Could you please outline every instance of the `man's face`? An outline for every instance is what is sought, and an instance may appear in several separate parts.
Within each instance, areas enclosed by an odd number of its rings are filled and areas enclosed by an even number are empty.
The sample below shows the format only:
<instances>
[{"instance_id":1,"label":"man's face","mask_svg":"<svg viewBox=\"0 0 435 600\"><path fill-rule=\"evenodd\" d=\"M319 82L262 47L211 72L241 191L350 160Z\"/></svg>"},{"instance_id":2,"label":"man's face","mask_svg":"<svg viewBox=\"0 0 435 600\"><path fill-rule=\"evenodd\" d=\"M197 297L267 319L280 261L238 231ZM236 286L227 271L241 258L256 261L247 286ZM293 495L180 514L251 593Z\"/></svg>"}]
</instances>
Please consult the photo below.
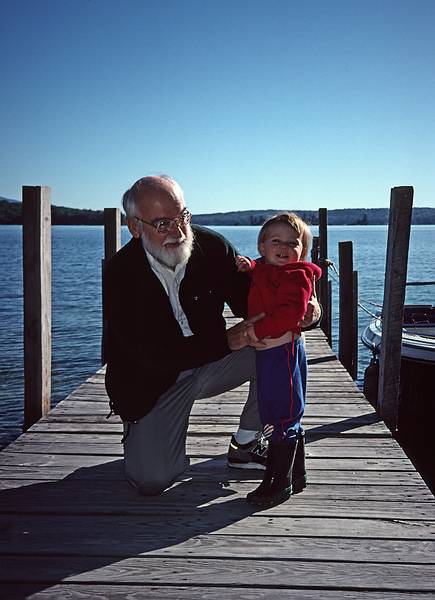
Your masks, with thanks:
<instances>
[{"instance_id":1,"label":"man's face","mask_svg":"<svg viewBox=\"0 0 435 600\"><path fill-rule=\"evenodd\" d=\"M182 217L185 206L184 200L181 195L171 194L163 190L153 192L137 200L136 205L136 214L138 218L131 219L129 224L130 230L134 237L140 237L146 250L160 262L173 269L178 264L187 262L192 251L193 239L192 231L189 222L184 222ZM157 225L160 221L167 219L179 219L171 224L167 233L160 233L153 224Z\"/></svg>"}]
</instances>

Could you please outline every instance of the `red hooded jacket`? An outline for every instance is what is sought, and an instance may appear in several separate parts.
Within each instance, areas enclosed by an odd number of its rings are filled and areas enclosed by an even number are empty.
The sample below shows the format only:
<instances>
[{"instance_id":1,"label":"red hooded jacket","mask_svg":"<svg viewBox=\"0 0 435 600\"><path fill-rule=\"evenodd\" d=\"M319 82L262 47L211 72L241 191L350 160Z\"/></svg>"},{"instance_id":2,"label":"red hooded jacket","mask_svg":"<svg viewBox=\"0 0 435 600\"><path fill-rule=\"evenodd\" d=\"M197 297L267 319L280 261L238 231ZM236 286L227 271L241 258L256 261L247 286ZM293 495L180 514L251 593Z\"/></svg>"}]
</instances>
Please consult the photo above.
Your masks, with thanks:
<instances>
[{"instance_id":1,"label":"red hooded jacket","mask_svg":"<svg viewBox=\"0 0 435 600\"><path fill-rule=\"evenodd\" d=\"M266 316L254 325L255 334L260 340L266 337L277 338L290 331L300 334L299 323L306 313L308 303L312 295L314 279L318 280L321 275L321 269L315 264L301 261L280 266L251 261L253 267L251 285L248 298L248 317L264 312Z\"/></svg>"}]
</instances>

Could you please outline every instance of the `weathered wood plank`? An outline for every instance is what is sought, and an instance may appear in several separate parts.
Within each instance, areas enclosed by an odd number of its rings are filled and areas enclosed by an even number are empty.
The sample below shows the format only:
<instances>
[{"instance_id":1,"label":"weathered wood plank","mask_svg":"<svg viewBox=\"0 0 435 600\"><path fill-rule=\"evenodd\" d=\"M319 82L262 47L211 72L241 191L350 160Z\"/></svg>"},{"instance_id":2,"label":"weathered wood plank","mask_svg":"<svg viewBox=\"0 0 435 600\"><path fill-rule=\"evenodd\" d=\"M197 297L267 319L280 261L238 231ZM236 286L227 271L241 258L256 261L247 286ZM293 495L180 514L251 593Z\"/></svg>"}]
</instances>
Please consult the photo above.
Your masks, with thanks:
<instances>
[{"instance_id":1,"label":"weathered wood plank","mask_svg":"<svg viewBox=\"0 0 435 600\"><path fill-rule=\"evenodd\" d=\"M122 454L121 435L108 435L106 439L100 439L94 434L71 434L72 440L68 441L68 433L50 434L52 441L41 436L37 439L28 442L18 441L11 445L5 455L23 453L48 454L53 451L53 443L57 454L94 455L110 455L117 456ZM351 453L351 457L343 455L338 450L323 460L320 456L310 453L307 448L307 460L308 468L355 470L381 470L379 469L404 471L415 470L412 464L404 455L388 456L360 456L356 453ZM227 450L228 442L221 439L214 445L210 442L204 448L199 438L195 445L188 444L189 453L191 457L204 456L216 457ZM223 462L216 467L224 466Z\"/></svg>"},{"instance_id":2,"label":"weathered wood plank","mask_svg":"<svg viewBox=\"0 0 435 600\"><path fill-rule=\"evenodd\" d=\"M319 589L300 589L237 587L186 586L144 585L137 586L113 583L96 586L92 584L72 584L55 584L46 589L44 584L0 584L0 596L12 600L21 600L25 597L34 600L87 600L151 600L214 600L218 597L222 600L275 600L319 600ZM397 592L352 591L348 590L339 592L339 597L336 590L321 590L322 600L336 600L341 597L345 600L397 600ZM427 592L400 592L400 600L433 600L435 595Z\"/></svg>"},{"instance_id":3,"label":"weathered wood plank","mask_svg":"<svg viewBox=\"0 0 435 600\"><path fill-rule=\"evenodd\" d=\"M73 479L57 482L28 480L23 488L23 481L3 478L0 482L0 514L47 514L51 513L70 515L98 514L163 515L192 515L196 513L198 506L207 507L227 502L228 498L243 500L248 492L252 490L254 484L241 482L220 487L215 484L213 488L213 498L208 485L194 480L183 487L176 504L169 499L162 497L147 499L140 497L133 489L126 485L106 485L104 490L96 487L93 480ZM303 495L295 495L290 502L268 509L267 514L289 516L341 517L435 521L435 503L423 502L399 502L386 499L376 500L367 500L363 493L358 497L354 495L344 498L344 494L334 497L325 485L320 493L319 487L311 485Z\"/></svg>"},{"instance_id":4,"label":"weathered wood plank","mask_svg":"<svg viewBox=\"0 0 435 600\"><path fill-rule=\"evenodd\" d=\"M305 418L312 417L339 417L346 418L357 417L364 413L372 415L374 419L380 420L375 411L369 408L365 402L350 401L345 403L334 403L333 398L329 397L329 402L307 404ZM208 418L218 416L232 416L239 417L242 409L243 403L212 403L196 402L193 407L191 414L194 416L204 416ZM91 408L93 412L101 410L100 402L90 403L88 398L81 396L73 400L74 406L79 407ZM56 413L58 413L65 407L69 407L69 404L65 404L56 406Z\"/></svg>"},{"instance_id":5,"label":"weathered wood plank","mask_svg":"<svg viewBox=\"0 0 435 600\"><path fill-rule=\"evenodd\" d=\"M49 419L43 419L39 422L43 424L48 423L52 424L57 423L67 426L76 423L76 424L103 425L108 426L108 431L112 431L111 426L121 427L121 423L118 417L112 415L108 420L104 414L73 414L67 413L63 414L51 415ZM332 418L322 418L321 420L315 417L305 417L303 422L305 429L311 424L330 423L338 422ZM224 423L237 426L233 430L237 429L238 417L226 417ZM192 425L203 422L203 419L193 416L190 420ZM385 427L384 431L386 434L385 438L389 440L394 444L395 443L388 430ZM219 427L223 420L221 417L214 420ZM323 437L326 443L329 440L333 441L334 438ZM348 443L349 439L358 439L348 437L344 443ZM375 438L371 438L371 442L375 443ZM374 421L374 417L370 417L370 421ZM310 437L314 439L314 432ZM194 431L190 434L195 435ZM219 431L218 427L215 431Z\"/></svg>"},{"instance_id":6,"label":"weathered wood plank","mask_svg":"<svg viewBox=\"0 0 435 600\"><path fill-rule=\"evenodd\" d=\"M328 433L325 426L329 426L329 433L340 432L352 434L351 429L356 429L355 424L360 426L356 434L378 435L382 433L381 437L391 439L391 435L382 422L378 421L370 412L367 416L350 417L338 420L333 417L305 417L303 421L304 428L309 432L310 437L314 439L320 433ZM189 434L195 435L206 434L212 437L217 435L230 436L237 428L239 420L237 416L228 416L210 417L194 415L190 419L190 425ZM103 414L98 415L89 413L65 411L53 417L49 423L60 423L64 424L73 423L115 424L119 426L120 422L118 418L113 418L107 422ZM375 423L373 428L368 427Z\"/></svg>"},{"instance_id":7,"label":"weathered wood plank","mask_svg":"<svg viewBox=\"0 0 435 600\"><path fill-rule=\"evenodd\" d=\"M339 472L323 471L310 471L309 478L310 484L308 488L327 500L341 498L352 500L363 500L369 497L374 500L389 500L401 502L406 502L414 500L420 502L433 502L433 496L420 477L407 478L403 483L397 485L397 473L393 476L382 478L380 473L355 473L352 481L345 479ZM18 472L14 466L3 466L0 472L7 479L19 480L23 486L35 480L45 481L50 480L54 481L62 478L71 477L82 480L104 481L105 489L111 490L115 486L126 486L123 475L122 461L118 459L116 466L106 465L100 465L102 457L84 457L88 466L83 465L79 457L70 465L59 465L51 463L36 469L32 466L22 466ZM208 473L194 474L195 482L210 486L217 483L222 482L226 485L236 485L241 488L243 484L249 485L247 492L257 485L260 477L260 471L257 475L250 473L243 478L243 474L231 477L234 471L227 470L228 476L224 473L216 474ZM90 464L91 458L95 458L95 468Z\"/></svg>"},{"instance_id":8,"label":"weathered wood plank","mask_svg":"<svg viewBox=\"0 0 435 600\"><path fill-rule=\"evenodd\" d=\"M328 472L327 481L319 482L316 473L311 473L308 489L304 492L303 497L321 498L326 502L339 500L364 501L369 497L373 501L389 501L402 503L405 511L409 502L433 503L433 496L425 484L421 480L399 485L391 483L384 485L370 485L370 481L350 484L334 483L331 479L331 474ZM104 482L104 491L110 494L123 494L129 487L123 478L122 462L119 460L112 464L105 466L98 464L98 469L91 469L92 465L84 466L79 464L65 465L58 465L48 461L46 465L36 467L32 466L24 466L18 470L13 466L3 466L0 471L0 476L5 480L16 481L19 486L27 486L39 482L52 482L62 479L70 478L79 481L85 481ZM223 483L231 490L245 494L255 486L255 479L226 479ZM202 489L193 486L205 486L218 485L222 482L195 479L190 489Z\"/></svg>"},{"instance_id":9,"label":"weathered wood plank","mask_svg":"<svg viewBox=\"0 0 435 600\"><path fill-rule=\"evenodd\" d=\"M29 542L19 544L11 539L12 547L3 551L4 545L0 544L0 555L11 553L27 556L31 553L47 557L55 555L81 555L101 557L146 556L234 558L242 558L283 559L323 561L328 560L333 556L336 561L346 561L379 563L392 562L392 556L397 564L423 564L434 565L435 545L433 541L417 540L365 539L354 540L347 538L332 537L324 538L289 536L283 541L282 536L265 536L260 545L256 536L242 535L218 535L205 532L190 536L176 530L170 536L165 532L153 539L149 536L139 535L128 539L129 527L124 537L118 533L109 540L109 531L100 541L76 518L78 530L68 531L69 539L61 537L56 538L53 531L48 531L45 538L43 531L28 532ZM28 521L24 520L22 524L27 527ZM12 517L12 527L16 526Z\"/></svg>"},{"instance_id":10,"label":"weathered wood plank","mask_svg":"<svg viewBox=\"0 0 435 600\"><path fill-rule=\"evenodd\" d=\"M23 526L33 536L49 536L51 530L54 536L78 536L78 529L82 529L81 534L85 537L94 536L101 543L106 539L113 539L114 535L123 538L127 535L156 539L180 535L189 537L204 533L210 533L222 535L253 535L286 537L343 537L347 538L402 539L435 541L435 528L431 520L368 519L331 517L298 517L274 516L263 514L252 516L254 509L241 499L232 499L230 494L226 503L219 504L198 509L196 517L184 520L176 516L163 515L157 516L148 516L145 520L139 515L109 515L75 516L0 515L0 523L7 523L0 545L6 551L16 536L22 537ZM183 493L183 486L178 486L169 493L175 503Z\"/></svg>"},{"instance_id":11,"label":"weathered wood plank","mask_svg":"<svg viewBox=\"0 0 435 600\"><path fill-rule=\"evenodd\" d=\"M42 431L35 433L31 436L27 435L28 441L18 440L10 445L6 453L13 452L20 452L38 443L40 452L43 446L50 446L49 453L55 449L57 454L73 453L77 451L76 445L105 446L110 450L117 449L121 444L121 429L117 428L114 432L99 435L97 430L81 431L81 424L76 424L76 429L71 428L71 434L64 430L53 430L46 432ZM411 464L401 448L397 446L381 446L378 442L384 442L383 438L373 440L379 444L371 446L351 443L360 442L362 438L349 438L343 442L335 438L319 438L306 441L306 453L308 461L313 458L326 458L344 459L351 458L380 459L384 458L402 460L406 459L409 465ZM202 455L217 455L219 451L227 452L229 439L225 436L217 436L211 439L193 435L188 438L187 445L188 453L201 451ZM330 443L334 440L335 444Z\"/></svg>"},{"instance_id":12,"label":"weathered wood plank","mask_svg":"<svg viewBox=\"0 0 435 600\"><path fill-rule=\"evenodd\" d=\"M397 444L393 445L383 438L376 438L368 445L363 439L348 437L345 441L337 438L306 439L306 451L308 459L316 457L320 458L393 458L402 459L406 457L405 453ZM119 443L122 436L122 424L106 424L105 434L101 434L101 428L98 423L76 422L46 422L40 424L40 427L31 429L32 433L37 433L42 437L44 442L51 441L51 435L71 434L71 441L80 442L80 436L84 436L84 441L91 441L92 437L100 433L99 442ZM188 454L200 452L202 456L209 455L214 456L222 452L227 452L229 439L225 436L212 438L192 434L188 437L186 446ZM36 437L33 441L40 441Z\"/></svg>"},{"instance_id":13,"label":"weathered wood plank","mask_svg":"<svg viewBox=\"0 0 435 600\"><path fill-rule=\"evenodd\" d=\"M333 405L340 404L353 405L358 403L373 411L371 406L367 404L366 400L362 393L357 389L347 389L346 385L329 385L320 382L307 388L307 403L315 406L323 404L329 404ZM248 390L237 391L233 394L227 392L219 396L210 398L206 400L203 399L195 401L195 405L212 406L218 404L219 406L232 405L238 406L242 408L246 399ZM93 391L92 393L85 390L77 390L59 404L72 401L85 401L104 405L108 405L108 397L104 394Z\"/></svg>"},{"instance_id":14,"label":"weathered wood plank","mask_svg":"<svg viewBox=\"0 0 435 600\"><path fill-rule=\"evenodd\" d=\"M421 476L411 467L406 458L399 464L394 460L385 459L376 461L369 459L330 459L326 460L320 459L309 459L308 468L310 478L313 482L342 483L353 484L359 482L372 485L395 484L400 473L400 480L402 484L418 483L422 481ZM5 458L9 455L13 455L8 464L26 466L51 463L59 465L74 465L78 467L93 465L97 466L106 462L108 475L113 467L117 474L122 456L122 451L109 453L109 450L102 445L95 445L93 453L90 448L83 450L66 447L64 452L57 455L48 455L45 451L45 444L34 444L34 452L28 453L24 450L22 454L16 452L12 453L5 453ZM256 480L262 476L262 471L243 470L228 468L226 464L226 454L209 457L192 456L190 469L185 473L185 477L202 477L213 480ZM41 450L41 459L37 460L39 446ZM384 465L384 470L379 468ZM7 465L5 460L3 466Z\"/></svg>"},{"instance_id":15,"label":"weathered wood plank","mask_svg":"<svg viewBox=\"0 0 435 600\"><path fill-rule=\"evenodd\" d=\"M328 425L328 433L358 434L361 435L369 433L376 434L381 434L391 437L391 434L382 421L379 421L375 413L367 409L367 413L356 416L342 417L340 421L333 417L313 417L307 416L303 421L305 429L309 430L312 423L316 423L320 425ZM231 435L234 430L234 425L238 425L238 416L227 416L223 415L222 417L192 414L189 423L189 431L192 431L192 426L196 423L204 424L200 429L205 434L226 434ZM52 414L57 417L63 417L63 419L75 419L75 417L89 417L89 420L95 419L98 412L100 417L105 418L105 411L95 407L100 405L87 402L74 402L76 403L59 405L53 409Z\"/></svg>"},{"instance_id":16,"label":"weathered wood plank","mask_svg":"<svg viewBox=\"0 0 435 600\"><path fill-rule=\"evenodd\" d=\"M413 592L417 590L432 592L435 588L435 576L433 566L401 564L393 564L347 563L345 570L340 562L322 562L322 576L319 581L318 565L312 562L296 561L275 561L249 560L243 561L243 569L240 560L218 559L159 558L145 557L121 559L113 563L96 558L84 557L69 557L67 564L64 558L52 557L47 561L45 557L29 557L27 568L22 570L22 560L17 557L5 557L1 569L4 573L0 578L5 581L56 583L60 580L75 582L118 582L121 576L124 583L156 584L173 584L210 585L274 587L279 580L279 587L301 588L336 589L340 587L363 590L408 591Z\"/></svg>"},{"instance_id":17,"label":"weathered wood plank","mask_svg":"<svg viewBox=\"0 0 435 600\"><path fill-rule=\"evenodd\" d=\"M136 586L120 584L105 584L96 586L83 584L53 584L47 589L39 590L44 585L32 584L4 584L2 588L7 596L8 600L20 600L24 597L34 600L88 600L126 600L173 600L214 600L218 597L224 600L234 600L235 596L239 600L319 600L319 589L299 589L236 587L212 587L182 586L146 585ZM393 596L396 592L391 593L368 591L346 591L340 592L340 597L349 600L397 600ZM419 592L400 592L400 600L431 600L435 599L435 593ZM327 600L337 600L337 590L322 590L322 599Z\"/></svg>"}]
</instances>

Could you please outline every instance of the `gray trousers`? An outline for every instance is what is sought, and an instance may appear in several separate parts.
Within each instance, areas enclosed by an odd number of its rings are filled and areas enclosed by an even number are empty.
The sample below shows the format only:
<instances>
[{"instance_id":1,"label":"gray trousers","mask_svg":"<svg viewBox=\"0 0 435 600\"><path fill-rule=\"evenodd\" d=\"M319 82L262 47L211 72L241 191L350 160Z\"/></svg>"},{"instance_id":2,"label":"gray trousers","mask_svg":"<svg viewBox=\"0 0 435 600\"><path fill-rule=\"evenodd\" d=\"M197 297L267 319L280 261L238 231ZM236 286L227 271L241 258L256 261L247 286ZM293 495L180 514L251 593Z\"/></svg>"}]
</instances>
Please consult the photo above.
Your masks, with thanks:
<instances>
[{"instance_id":1,"label":"gray trousers","mask_svg":"<svg viewBox=\"0 0 435 600\"><path fill-rule=\"evenodd\" d=\"M250 381L249 393L240 418L240 428L260 431L261 427L257 405L255 350L248 347L234 352L220 360L195 369L186 377L178 381L161 396L151 411L136 423L124 423L124 465L126 479L145 495L156 495L171 485L176 478L188 468L189 460L186 455L185 444L190 413L194 400L212 397L235 388L245 382Z\"/></svg>"}]
</instances>

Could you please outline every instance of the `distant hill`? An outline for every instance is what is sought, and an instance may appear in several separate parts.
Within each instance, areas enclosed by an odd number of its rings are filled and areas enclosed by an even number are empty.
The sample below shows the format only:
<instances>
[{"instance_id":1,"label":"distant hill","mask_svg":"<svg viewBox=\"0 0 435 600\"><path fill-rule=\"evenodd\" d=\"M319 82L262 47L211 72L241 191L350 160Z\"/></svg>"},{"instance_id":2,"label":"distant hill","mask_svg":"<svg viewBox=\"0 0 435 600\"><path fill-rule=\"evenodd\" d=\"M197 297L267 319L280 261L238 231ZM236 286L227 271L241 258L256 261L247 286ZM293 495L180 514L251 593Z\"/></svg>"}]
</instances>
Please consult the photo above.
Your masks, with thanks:
<instances>
[{"instance_id":1,"label":"distant hill","mask_svg":"<svg viewBox=\"0 0 435 600\"><path fill-rule=\"evenodd\" d=\"M84 209L76 209L52 205L52 225L104 225L104 214L102 210L97 211ZM21 224L21 202L10 201L0 197L0 224Z\"/></svg>"},{"instance_id":2,"label":"distant hill","mask_svg":"<svg viewBox=\"0 0 435 600\"><path fill-rule=\"evenodd\" d=\"M266 219L279 212L279 209L266 209L264 210L236 211L225 213L197 214L193 216L193 222L202 225L262 225ZM389 208L383 208L367 209L361 208L353 209L338 209L328 210L328 225L381 225L388 224L388 220ZM412 224L435 224L435 208L421 208L413 207ZM318 211L294 210L298 215L307 222L312 225L318 225Z\"/></svg>"},{"instance_id":3,"label":"distant hill","mask_svg":"<svg viewBox=\"0 0 435 600\"><path fill-rule=\"evenodd\" d=\"M200 225L261 225L266 219L280 211L279 209L266 209L262 210L235 211L223 213L197 214L193 215L193 222ZM340 209L328 210L328 224L333 225L381 225L388 224L388 208L374 208L368 209L357 208L353 209ZM84 209L77 209L52 205L52 225L104 225L104 212ZM21 203L16 201L0 197L0 224L21 224ZM435 224L435 208L425 208L415 207L413 209L412 224ZM313 225L318 225L318 211L295 210L304 220Z\"/></svg>"}]
</instances>

